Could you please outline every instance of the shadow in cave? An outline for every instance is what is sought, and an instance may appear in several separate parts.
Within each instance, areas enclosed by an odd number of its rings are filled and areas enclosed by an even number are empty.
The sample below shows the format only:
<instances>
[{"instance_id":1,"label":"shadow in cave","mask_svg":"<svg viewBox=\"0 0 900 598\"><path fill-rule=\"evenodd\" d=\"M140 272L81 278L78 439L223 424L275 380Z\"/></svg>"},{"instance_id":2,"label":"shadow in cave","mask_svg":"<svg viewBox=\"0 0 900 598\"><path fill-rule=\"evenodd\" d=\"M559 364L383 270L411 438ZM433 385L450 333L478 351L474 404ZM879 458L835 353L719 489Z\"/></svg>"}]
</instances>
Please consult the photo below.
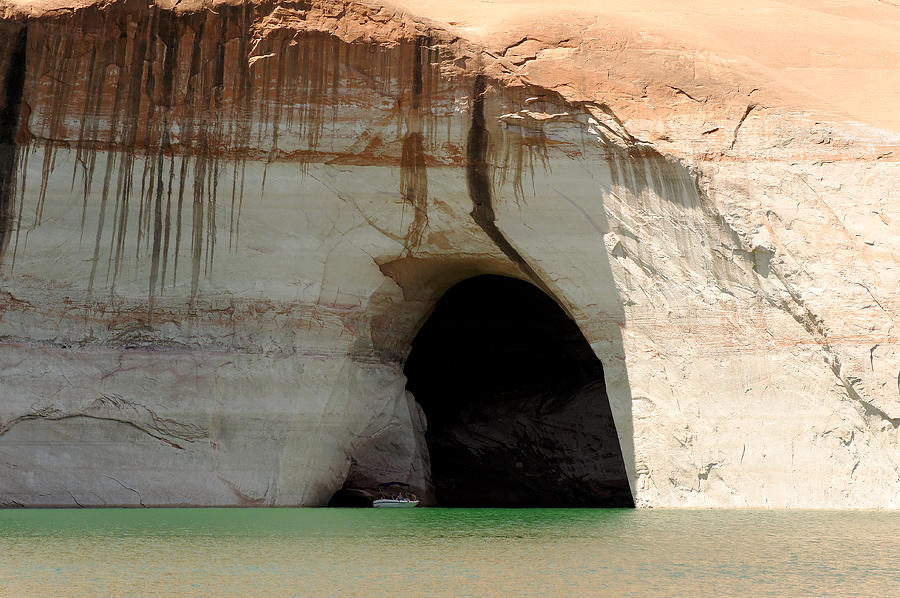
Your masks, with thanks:
<instances>
[{"instance_id":1,"label":"shadow in cave","mask_svg":"<svg viewBox=\"0 0 900 598\"><path fill-rule=\"evenodd\" d=\"M442 506L503 507L634 507L621 451L606 392L602 365L579 329L556 302L530 283L502 276L484 275L468 279L447 290L414 340L404 369L408 387L424 410L428 421L426 435L437 502Z\"/></svg>"}]
</instances>

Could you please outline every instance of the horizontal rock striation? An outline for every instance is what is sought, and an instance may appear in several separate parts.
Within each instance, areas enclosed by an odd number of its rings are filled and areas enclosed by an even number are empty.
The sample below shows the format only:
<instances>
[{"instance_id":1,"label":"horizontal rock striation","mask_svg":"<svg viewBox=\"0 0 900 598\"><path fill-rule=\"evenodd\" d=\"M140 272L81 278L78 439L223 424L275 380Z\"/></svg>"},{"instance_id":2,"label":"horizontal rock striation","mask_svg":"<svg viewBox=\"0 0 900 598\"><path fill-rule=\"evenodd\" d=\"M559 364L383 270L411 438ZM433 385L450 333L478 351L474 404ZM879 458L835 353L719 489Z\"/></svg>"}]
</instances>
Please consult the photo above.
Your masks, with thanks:
<instances>
[{"instance_id":1,"label":"horizontal rock striation","mask_svg":"<svg viewBox=\"0 0 900 598\"><path fill-rule=\"evenodd\" d=\"M425 419L402 370L413 340L439 298L456 283L483 273L524 279L554 299L577 325L599 360L631 495L638 506L899 507L900 502L900 263L899 129L883 119L855 120L806 96L789 93L781 80L716 47L690 49L619 18L573 16L570 23L457 23L436 8L431 22L410 8L347 1L6 3L0 12L0 505L323 505L340 489L363 496L384 479L408 480L428 503L434 501ZM535 439L554 426L534 421ZM541 413L525 399L522 412Z\"/></svg>"}]
</instances>

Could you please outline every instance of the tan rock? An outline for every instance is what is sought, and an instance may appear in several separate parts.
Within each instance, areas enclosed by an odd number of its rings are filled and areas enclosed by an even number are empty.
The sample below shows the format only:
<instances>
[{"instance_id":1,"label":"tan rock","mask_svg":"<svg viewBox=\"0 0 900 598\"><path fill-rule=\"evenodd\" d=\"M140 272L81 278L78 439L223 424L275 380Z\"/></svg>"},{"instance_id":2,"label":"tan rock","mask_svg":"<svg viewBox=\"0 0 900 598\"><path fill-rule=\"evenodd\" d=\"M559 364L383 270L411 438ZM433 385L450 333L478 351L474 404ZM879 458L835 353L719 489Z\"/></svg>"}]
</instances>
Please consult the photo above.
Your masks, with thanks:
<instances>
[{"instance_id":1,"label":"tan rock","mask_svg":"<svg viewBox=\"0 0 900 598\"><path fill-rule=\"evenodd\" d=\"M635 501L639 506L900 507L900 234L900 40L900 10L881 2L666 2L482 3L102 2L16 0L0 4L0 103L0 504L325 504L346 479L398 476L429 486L421 419L405 388L402 364L417 329L446 288L470 276L492 272L529 280L553 296L574 319L603 363L607 390ZM473 153L472 123L483 117L482 151Z\"/></svg>"}]
</instances>

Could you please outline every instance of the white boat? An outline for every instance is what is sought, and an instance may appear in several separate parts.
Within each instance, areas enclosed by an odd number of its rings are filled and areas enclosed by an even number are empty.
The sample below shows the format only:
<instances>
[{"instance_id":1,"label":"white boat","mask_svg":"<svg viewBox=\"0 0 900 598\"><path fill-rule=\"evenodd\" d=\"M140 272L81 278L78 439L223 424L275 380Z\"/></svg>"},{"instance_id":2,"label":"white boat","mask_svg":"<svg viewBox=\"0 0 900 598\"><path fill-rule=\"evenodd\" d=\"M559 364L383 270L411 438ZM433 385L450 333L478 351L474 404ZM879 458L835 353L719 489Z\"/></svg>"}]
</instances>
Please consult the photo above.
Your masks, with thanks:
<instances>
[{"instance_id":1,"label":"white boat","mask_svg":"<svg viewBox=\"0 0 900 598\"><path fill-rule=\"evenodd\" d=\"M408 484L401 482L386 482L379 484L379 491L382 497L373 501L373 507L378 508L412 508L418 505L419 501L415 495L410 493Z\"/></svg>"},{"instance_id":2,"label":"white boat","mask_svg":"<svg viewBox=\"0 0 900 598\"><path fill-rule=\"evenodd\" d=\"M419 504L419 500L401 499L393 499L389 498L387 499L376 499L373 503L373 507L378 508L410 508L415 507Z\"/></svg>"}]
</instances>

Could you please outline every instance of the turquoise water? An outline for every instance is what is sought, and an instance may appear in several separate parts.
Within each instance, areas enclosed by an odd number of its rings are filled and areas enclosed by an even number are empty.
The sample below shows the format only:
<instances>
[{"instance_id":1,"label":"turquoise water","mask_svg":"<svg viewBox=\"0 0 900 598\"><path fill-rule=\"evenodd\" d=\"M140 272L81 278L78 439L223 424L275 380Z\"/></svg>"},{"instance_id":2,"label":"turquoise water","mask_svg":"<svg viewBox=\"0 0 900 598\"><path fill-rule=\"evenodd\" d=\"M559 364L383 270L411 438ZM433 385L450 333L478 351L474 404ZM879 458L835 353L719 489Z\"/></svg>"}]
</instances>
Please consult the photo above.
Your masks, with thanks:
<instances>
[{"instance_id":1,"label":"turquoise water","mask_svg":"<svg viewBox=\"0 0 900 598\"><path fill-rule=\"evenodd\" d=\"M417 509L403 510L345 509L194 509L0 510L0 596L470 596L827 595L885 596L900 593L900 513L889 512L500 509Z\"/></svg>"}]
</instances>

